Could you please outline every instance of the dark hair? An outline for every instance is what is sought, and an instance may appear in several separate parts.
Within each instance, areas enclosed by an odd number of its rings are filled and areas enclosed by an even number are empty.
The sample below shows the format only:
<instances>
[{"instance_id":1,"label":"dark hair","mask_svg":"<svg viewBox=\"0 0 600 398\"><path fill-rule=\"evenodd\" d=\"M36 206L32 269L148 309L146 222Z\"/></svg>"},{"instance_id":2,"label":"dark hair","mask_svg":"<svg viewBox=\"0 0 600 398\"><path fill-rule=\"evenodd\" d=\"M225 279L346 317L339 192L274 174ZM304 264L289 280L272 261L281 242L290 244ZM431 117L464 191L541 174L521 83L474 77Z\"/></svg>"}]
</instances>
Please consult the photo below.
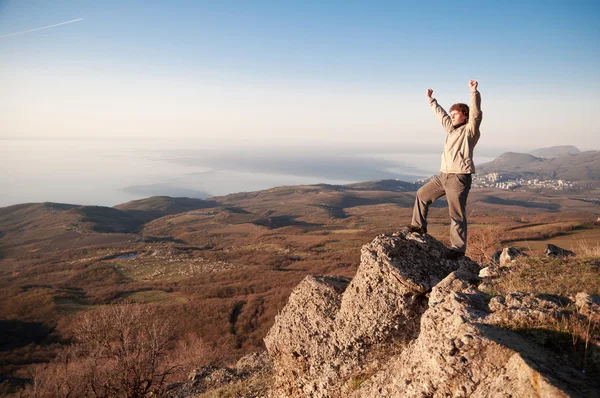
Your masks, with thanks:
<instances>
[{"instance_id":1,"label":"dark hair","mask_svg":"<svg viewBox=\"0 0 600 398\"><path fill-rule=\"evenodd\" d=\"M469 108L466 104L462 103L456 103L450 108L450 112L454 111L454 110L458 111L462 113L468 118L469 116Z\"/></svg>"}]
</instances>

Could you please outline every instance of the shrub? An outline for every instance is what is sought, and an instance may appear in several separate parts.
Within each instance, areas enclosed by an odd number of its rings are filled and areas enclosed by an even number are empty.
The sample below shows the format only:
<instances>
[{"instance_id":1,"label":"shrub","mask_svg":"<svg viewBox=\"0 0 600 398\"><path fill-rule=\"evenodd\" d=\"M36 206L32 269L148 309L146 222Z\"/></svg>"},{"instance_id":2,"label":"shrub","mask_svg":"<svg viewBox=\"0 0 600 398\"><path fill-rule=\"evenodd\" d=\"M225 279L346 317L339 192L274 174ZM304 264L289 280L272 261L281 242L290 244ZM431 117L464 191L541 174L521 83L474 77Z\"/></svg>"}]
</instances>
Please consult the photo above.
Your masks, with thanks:
<instances>
[{"instance_id":1,"label":"shrub","mask_svg":"<svg viewBox=\"0 0 600 398\"><path fill-rule=\"evenodd\" d=\"M168 376L174 373L181 364L171 362L168 353L174 342L174 335L169 321L158 317L152 307L128 303L112 306L82 315L74 329L75 343L62 351L54 361L49 364L34 366L33 385L24 392L29 396L42 397L92 396L99 397L145 397L163 392Z\"/></svg>"},{"instance_id":2,"label":"shrub","mask_svg":"<svg viewBox=\"0 0 600 398\"><path fill-rule=\"evenodd\" d=\"M489 263L493 254L500 244L502 240L503 230L500 228L489 227L491 228L477 229L469 232L467 250L468 250L467 255L476 262L483 264Z\"/></svg>"}]
</instances>

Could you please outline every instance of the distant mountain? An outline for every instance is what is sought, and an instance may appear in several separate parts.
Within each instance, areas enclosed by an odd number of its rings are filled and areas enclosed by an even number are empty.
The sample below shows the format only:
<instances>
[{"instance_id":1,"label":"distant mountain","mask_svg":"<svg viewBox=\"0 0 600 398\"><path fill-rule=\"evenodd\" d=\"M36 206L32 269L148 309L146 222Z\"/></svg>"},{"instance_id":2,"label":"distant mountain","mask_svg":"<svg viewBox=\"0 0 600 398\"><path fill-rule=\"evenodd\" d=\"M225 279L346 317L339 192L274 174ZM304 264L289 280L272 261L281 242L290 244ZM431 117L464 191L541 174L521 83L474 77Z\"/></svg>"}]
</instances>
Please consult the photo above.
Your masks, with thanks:
<instances>
[{"instance_id":1,"label":"distant mountain","mask_svg":"<svg viewBox=\"0 0 600 398\"><path fill-rule=\"evenodd\" d=\"M495 159L491 162L480 165L477 166L478 171L496 172L503 171L513 171L518 168L538 162L543 162L543 159L537 157L529 154L512 152L506 152Z\"/></svg>"},{"instance_id":2,"label":"distant mountain","mask_svg":"<svg viewBox=\"0 0 600 398\"><path fill-rule=\"evenodd\" d=\"M514 178L537 179L541 179L545 180L552 179L561 179L580 183L580 185L588 185L597 186L600 182L600 151L587 151L567 156L562 156L550 159L538 157L528 154L507 152L503 154L494 160L477 166L478 174L497 173L505 173L512 174Z\"/></svg>"},{"instance_id":3,"label":"distant mountain","mask_svg":"<svg viewBox=\"0 0 600 398\"><path fill-rule=\"evenodd\" d=\"M544 148L536 149L529 153L537 157L548 158L554 158L559 157L579 154L580 150L576 147L569 145L564 146L556 146Z\"/></svg>"}]
</instances>

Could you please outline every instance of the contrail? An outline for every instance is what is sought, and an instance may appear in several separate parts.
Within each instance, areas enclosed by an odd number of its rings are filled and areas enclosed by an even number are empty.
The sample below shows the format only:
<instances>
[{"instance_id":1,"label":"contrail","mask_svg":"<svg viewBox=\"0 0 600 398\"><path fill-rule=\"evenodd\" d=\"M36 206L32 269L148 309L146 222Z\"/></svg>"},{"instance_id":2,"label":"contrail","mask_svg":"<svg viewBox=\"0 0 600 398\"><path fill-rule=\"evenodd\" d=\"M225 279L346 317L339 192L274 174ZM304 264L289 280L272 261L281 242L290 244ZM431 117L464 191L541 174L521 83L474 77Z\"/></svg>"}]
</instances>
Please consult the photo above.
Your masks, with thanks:
<instances>
[{"instance_id":1,"label":"contrail","mask_svg":"<svg viewBox=\"0 0 600 398\"><path fill-rule=\"evenodd\" d=\"M9 34L0 36L0 38L2 38L19 35L28 33L41 30L48 29L54 27L71 23L76 22L83 20L83 18L80 18L76 19L47 26L33 29L25 31Z\"/></svg>"}]
</instances>

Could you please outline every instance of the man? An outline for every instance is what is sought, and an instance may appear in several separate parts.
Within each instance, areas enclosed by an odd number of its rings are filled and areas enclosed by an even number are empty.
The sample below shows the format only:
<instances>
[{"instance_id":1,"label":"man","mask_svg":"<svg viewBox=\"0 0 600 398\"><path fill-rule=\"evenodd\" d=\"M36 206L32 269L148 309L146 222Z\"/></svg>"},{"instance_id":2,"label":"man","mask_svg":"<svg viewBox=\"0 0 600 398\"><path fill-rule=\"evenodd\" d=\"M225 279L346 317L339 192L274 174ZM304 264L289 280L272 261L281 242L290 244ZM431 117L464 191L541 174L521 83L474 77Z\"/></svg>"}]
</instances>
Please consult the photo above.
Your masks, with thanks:
<instances>
[{"instance_id":1,"label":"man","mask_svg":"<svg viewBox=\"0 0 600 398\"><path fill-rule=\"evenodd\" d=\"M480 137L480 132L479 128L482 120L482 113L480 109L481 96L477 90L478 82L474 80L469 80L470 94L470 108L465 104L459 103L453 105L450 109L450 117L432 96L433 90L427 89L427 97L431 107L447 133L441 161L441 173L435 176L417 191L411 224L404 229L408 232L426 233L428 208L439 197L446 195L451 220L450 231L451 248L448 257L453 259L463 256L466 250L467 234L466 204L471 185L471 174L475 172L473 157L473 150Z\"/></svg>"}]
</instances>

